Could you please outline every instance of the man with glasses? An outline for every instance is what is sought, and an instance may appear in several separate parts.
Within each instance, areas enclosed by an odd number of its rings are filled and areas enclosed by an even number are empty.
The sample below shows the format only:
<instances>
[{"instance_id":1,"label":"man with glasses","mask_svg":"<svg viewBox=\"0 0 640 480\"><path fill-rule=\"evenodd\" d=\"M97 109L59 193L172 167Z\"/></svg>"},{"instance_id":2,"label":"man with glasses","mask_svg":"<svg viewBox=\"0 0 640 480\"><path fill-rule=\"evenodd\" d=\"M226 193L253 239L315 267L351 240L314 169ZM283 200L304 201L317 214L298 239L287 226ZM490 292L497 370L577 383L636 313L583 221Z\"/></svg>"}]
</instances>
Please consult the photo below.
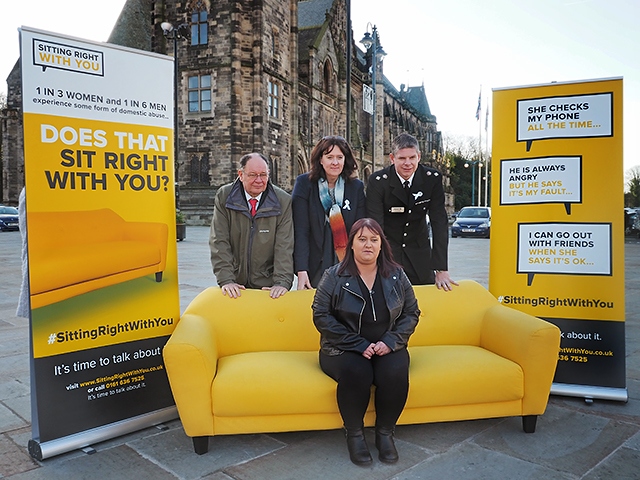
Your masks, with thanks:
<instances>
[{"instance_id":1,"label":"man with glasses","mask_svg":"<svg viewBox=\"0 0 640 480\"><path fill-rule=\"evenodd\" d=\"M283 295L291 288L293 280L293 258L294 236L290 194L269 182L269 168L267 159L259 153L252 153L241 157L237 180L232 183L223 186L217 191L214 202L214 211L209 240L213 270L222 293L236 299L244 288L269 290L271 298L277 298Z\"/></svg>"}]
</instances>

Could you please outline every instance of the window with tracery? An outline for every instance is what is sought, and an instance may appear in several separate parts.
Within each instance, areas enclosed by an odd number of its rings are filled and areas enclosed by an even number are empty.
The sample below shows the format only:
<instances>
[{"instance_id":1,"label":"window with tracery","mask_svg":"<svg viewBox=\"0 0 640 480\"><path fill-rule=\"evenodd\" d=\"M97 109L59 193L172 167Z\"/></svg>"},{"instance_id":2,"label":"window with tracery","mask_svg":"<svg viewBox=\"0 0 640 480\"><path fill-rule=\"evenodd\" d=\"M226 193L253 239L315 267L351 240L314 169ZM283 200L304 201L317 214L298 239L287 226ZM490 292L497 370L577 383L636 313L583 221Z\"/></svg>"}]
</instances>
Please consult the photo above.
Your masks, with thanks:
<instances>
[{"instance_id":1,"label":"window with tracery","mask_svg":"<svg viewBox=\"0 0 640 480\"><path fill-rule=\"evenodd\" d=\"M199 154L195 154L191 157L190 166L190 184L210 185L210 177L209 173L210 167L209 157L208 153L205 153L198 157Z\"/></svg>"},{"instance_id":2,"label":"window with tracery","mask_svg":"<svg viewBox=\"0 0 640 480\"><path fill-rule=\"evenodd\" d=\"M191 20L190 24L191 28L191 45L206 45L208 42L208 14L206 6L203 1L198 1L191 7Z\"/></svg>"}]
</instances>

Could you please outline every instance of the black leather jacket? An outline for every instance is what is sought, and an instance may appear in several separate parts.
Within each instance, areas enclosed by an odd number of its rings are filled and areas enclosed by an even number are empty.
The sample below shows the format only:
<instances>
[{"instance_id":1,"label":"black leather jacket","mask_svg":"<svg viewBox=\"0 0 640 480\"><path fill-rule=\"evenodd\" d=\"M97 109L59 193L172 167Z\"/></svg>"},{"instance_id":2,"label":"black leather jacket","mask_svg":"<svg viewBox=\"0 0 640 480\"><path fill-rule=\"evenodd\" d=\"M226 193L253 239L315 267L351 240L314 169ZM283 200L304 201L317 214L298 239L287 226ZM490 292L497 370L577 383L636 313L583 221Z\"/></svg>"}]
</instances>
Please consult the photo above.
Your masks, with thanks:
<instances>
[{"instance_id":1,"label":"black leather jacket","mask_svg":"<svg viewBox=\"0 0 640 480\"><path fill-rule=\"evenodd\" d=\"M314 323L321 335L321 351L328 355L339 355L345 351L353 351L361 353L370 345L369 341L360 335L362 316L365 302L361 295L357 279L347 272L338 275L339 264L326 270L317 288L312 307ZM418 322L420 312L413 288L403 270L399 269L386 278L381 279L385 299L390 315L390 327L381 339L393 352L405 347Z\"/></svg>"}]
</instances>

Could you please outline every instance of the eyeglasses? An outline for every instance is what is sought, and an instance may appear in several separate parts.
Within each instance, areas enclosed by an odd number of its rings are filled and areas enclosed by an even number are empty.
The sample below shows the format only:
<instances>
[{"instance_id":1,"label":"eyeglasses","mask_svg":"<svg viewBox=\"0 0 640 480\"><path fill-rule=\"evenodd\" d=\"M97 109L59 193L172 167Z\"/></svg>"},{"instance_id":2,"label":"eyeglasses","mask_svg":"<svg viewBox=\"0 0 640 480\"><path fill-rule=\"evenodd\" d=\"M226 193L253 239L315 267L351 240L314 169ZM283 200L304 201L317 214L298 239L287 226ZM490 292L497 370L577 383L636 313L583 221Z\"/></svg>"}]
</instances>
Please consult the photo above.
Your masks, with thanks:
<instances>
[{"instance_id":1,"label":"eyeglasses","mask_svg":"<svg viewBox=\"0 0 640 480\"><path fill-rule=\"evenodd\" d=\"M270 174L266 173L262 173L258 174L254 173L244 173L244 174L248 179L250 182L254 182L257 178L259 178L264 181L268 180Z\"/></svg>"}]
</instances>

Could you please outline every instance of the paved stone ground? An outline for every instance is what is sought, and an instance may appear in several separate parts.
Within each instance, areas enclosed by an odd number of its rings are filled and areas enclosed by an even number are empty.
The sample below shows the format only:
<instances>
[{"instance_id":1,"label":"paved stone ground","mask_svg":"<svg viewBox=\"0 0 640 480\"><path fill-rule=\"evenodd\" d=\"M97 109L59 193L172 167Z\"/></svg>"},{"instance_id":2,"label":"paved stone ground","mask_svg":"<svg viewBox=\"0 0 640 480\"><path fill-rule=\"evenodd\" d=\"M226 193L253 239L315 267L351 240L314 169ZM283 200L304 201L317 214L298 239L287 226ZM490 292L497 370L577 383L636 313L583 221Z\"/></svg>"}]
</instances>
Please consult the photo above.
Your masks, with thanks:
<instances>
[{"instance_id":1,"label":"paved stone ground","mask_svg":"<svg viewBox=\"0 0 640 480\"><path fill-rule=\"evenodd\" d=\"M94 445L96 454L73 451L38 463L28 455L26 445L31 436L30 418L29 333L27 320L14 316L20 281L20 234L15 232L0 233L0 478L23 479L172 479L245 480L338 478L363 479L541 479L640 479L640 281L640 242L629 238L626 245L626 289L627 385L630 399L627 404L596 400L591 406L577 398L552 396L545 414L539 418L536 434L528 435L522 432L520 418L496 419L397 427L397 437L401 460L394 466L385 465L375 460L371 467L361 468L349 462L341 431L323 431L214 437L211 441L209 454L196 456L178 420ZM209 264L208 231L207 227L188 227L186 240L178 243L181 309L198 293L214 283ZM489 240L456 238L450 242L451 271L457 279L470 278L488 286ZM368 431L369 441L373 444L372 432Z\"/></svg>"}]
</instances>

